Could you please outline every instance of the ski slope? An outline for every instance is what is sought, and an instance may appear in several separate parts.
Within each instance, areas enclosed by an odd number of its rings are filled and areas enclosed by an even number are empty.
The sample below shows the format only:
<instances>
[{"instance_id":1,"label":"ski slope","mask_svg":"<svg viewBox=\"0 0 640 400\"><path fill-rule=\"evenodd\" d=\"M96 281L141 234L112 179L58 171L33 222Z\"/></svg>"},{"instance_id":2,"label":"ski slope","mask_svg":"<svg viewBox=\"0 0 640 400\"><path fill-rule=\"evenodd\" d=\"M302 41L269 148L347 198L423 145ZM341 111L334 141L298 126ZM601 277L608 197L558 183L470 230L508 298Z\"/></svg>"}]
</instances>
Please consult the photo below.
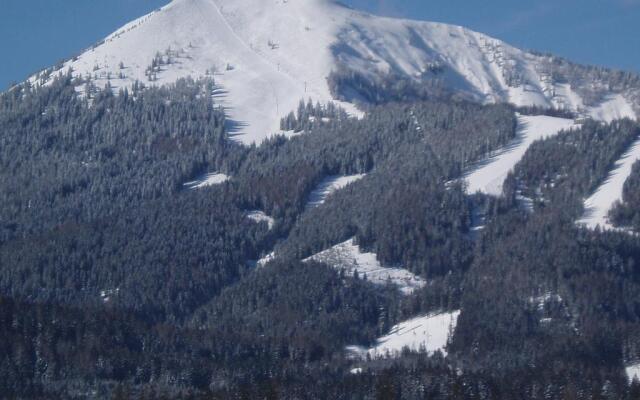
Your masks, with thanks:
<instances>
[{"instance_id":1,"label":"ski slope","mask_svg":"<svg viewBox=\"0 0 640 400\"><path fill-rule=\"evenodd\" d=\"M369 282L378 285L385 285L389 283L396 285L403 294L408 295L412 293L416 290L425 286L427 282L422 278L403 268L387 268L382 266L375 253L363 253L359 246L354 243L354 238L330 248L306 259L302 262L315 261L324 263L338 270L344 270L348 276L352 276L357 272L360 278L366 277Z\"/></svg>"},{"instance_id":2,"label":"ski slope","mask_svg":"<svg viewBox=\"0 0 640 400\"><path fill-rule=\"evenodd\" d=\"M545 116L528 116L518 115L518 127L516 137L509 145L490 158L481 162L478 166L466 175L467 192L472 194L478 192L496 196L502 195L503 183L508 175L522 158L528 149L535 141L553 136L563 130L571 129L576 126L574 120Z\"/></svg>"},{"instance_id":3,"label":"ski slope","mask_svg":"<svg viewBox=\"0 0 640 400\"><path fill-rule=\"evenodd\" d=\"M338 176L338 175L326 177L310 195L306 206L308 209L320 206L325 202L328 197L336 191L341 189L352 183L364 178L365 174L356 174L358 175L344 176Z\"/></svg>"},{"instance_id":4,"label":"ski slope","mask_svg":"<svg viewBox=\"0 0 640 400\"><path fill-rule=\"evenodd\" d=\"M378 339L375 345L368 349L360 346L349 346L347 349L353 356L364 359L369 355L372 359L381 358L395 357L399 356L403 348L408 348L413 351L424 351L430 354L440 351L446 356L447 355L446 348L450 337L454 334L460 312L459 310L453 312L437 314L432 314L415 318L401 323L393 327L388 335Z\"/></svg>"},{"instance_id":5,"label":"ski slope","mask_svg":"<svg viewBox=\"0 0 640 400\"><path fill-rule=\"evenodd\" d=\"M640 159L640 138L633 143L630 148L615 165L605 182L588 198L584 201L584 207L585 211L578 223L587 227L593 229L599 226L603 229L613 230L614 228L609 221L608 216L609 212L617 201L622 201L624 184L631 173L633 164Z\"/></svg>"},{"instance_id":6,"label":"ski slope","mask_svg":"<svg viewBox=\"0 0 640 400\"><path fill-rule=\"evenodd\" d=\"M130 87L136 80L148 85L165 85L186 77L211 77L216 83L215 101L226 109L231 137L244 144L258 143L280 131L279 120L295 109L302 98L324 103L337 100L331 91L327 79L333 71L340 69L357 72L368 77L398 76L419 82L424 79L437 79L454 91L480 102L509 102L519 106L532 105L585 111L596 118L606 120L622 115L634 115L632 106L623 95L614 93L597 107L586 107L578 92L568 84L554 81L551 71L552 58L522 51L490 37L458 26L429 22L379 17L353 10L331 0L174 0L169 5L125 25L96 45L62 65L60 72L71 70L74 75L91 78L98 87L109 84L115 88ZM157 55L162 55L163 62L158 73L148 74L147 70ZM354 114L360 113L354 105L340 100L339 105ZM343 94L345 101L356 101L357 93ZM40 82L38 75L31 82ZM41 77L50 83L51 78Z\"/></svg>"}]
</instances>

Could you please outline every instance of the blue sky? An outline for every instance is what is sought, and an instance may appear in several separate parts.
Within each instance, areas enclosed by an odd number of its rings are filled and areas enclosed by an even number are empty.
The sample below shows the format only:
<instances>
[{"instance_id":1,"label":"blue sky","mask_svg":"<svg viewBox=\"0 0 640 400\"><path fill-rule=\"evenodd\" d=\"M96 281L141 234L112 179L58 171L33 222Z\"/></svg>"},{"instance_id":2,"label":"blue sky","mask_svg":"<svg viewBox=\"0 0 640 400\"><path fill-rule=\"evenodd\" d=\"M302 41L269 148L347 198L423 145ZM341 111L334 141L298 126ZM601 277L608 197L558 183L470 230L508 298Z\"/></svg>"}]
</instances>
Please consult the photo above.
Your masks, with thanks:
<instances>
[{"instance_id":1,"label":"blue sky","mask_svg":"<svg viewBox=\"0 0 640 400\"><path fill-rule=\"evenodd\" d=\"M484 1L462 0L344 0L351 6L380 14L458 24L496 37L522 48L546 51L567 57L577 62L600 65L629 70L640 71L640 0L490 0ZM5 88L13 81L20 81L33 72L68 57L89 46L130 20L168 3L168 0L2 0L0 7L0 89Z\"/></svg>"}]
</instances>

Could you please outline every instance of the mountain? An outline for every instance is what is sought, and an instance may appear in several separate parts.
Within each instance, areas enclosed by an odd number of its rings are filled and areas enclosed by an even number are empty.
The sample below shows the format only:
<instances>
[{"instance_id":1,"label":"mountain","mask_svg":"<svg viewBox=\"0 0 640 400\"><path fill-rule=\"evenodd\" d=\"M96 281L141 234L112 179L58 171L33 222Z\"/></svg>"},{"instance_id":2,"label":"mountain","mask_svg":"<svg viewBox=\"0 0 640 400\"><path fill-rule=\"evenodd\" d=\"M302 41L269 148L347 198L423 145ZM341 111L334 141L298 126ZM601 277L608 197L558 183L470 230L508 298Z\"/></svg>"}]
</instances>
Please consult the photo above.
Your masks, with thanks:
<instances>
[{"instance_id":1,"label":"mountain","mask_svg":"<svg viewBox=\"0 0 640 400\"><path fill-rule=\"evenodd\" d=\"M640 169L639 77L631 73L578 65L561 58L525 52L478 33L450 25L376 17L324 0L179 0L128 25L74 59L40 73L0 96L0 398L41 399L444 399L512 400L567 399L639 400L640 326Z\"/></svg>"},{"instance_id":2,"label":"mountain","mask_svg":"<svg viewBox=\"0 0 640 400\"><path fill-rule=\"evenodd\" d=\"M226 109L235 138L245 144L260 142L280 130L280 119L296 109L300 100L309 99L322 103L336 101L351 113L360 114L356 106L376 101L367 94L378 85L393 81L415 86L436 85L446 92L485 103L506 102L517 105L565 109L606 121L624 117L635 117L640 111L640 79L635 75L598 68L582 67L553 56L522 51L494 38L458 26L436 23L378 17L352 9L330 0L175 0L168 5L124 26L90 49L56 68L63 71L71 68L76 76L92 77L99 88L108 82L115 88L129 87L137 80L146 84L163 85L184 77L213 76L219 87L215 97Z\"/></svg>"}]
</instances>

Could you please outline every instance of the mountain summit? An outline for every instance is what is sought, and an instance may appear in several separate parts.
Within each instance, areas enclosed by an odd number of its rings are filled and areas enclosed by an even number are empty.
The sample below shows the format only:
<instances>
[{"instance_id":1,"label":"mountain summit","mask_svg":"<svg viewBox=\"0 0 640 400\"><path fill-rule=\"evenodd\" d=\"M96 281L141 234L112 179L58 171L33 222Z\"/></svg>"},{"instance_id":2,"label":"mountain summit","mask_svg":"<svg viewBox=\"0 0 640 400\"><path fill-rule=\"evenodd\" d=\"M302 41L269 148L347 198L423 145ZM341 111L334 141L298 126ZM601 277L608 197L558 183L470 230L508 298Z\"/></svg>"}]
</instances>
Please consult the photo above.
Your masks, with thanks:
<instances>
[{"instance_id":1,"label":"mountain summit","mask_svg":"<svg viewBox=\"0 0 640 400\"><path fill-rule=\"evenodd\" d=\"M485 103L508 102L520 106L539 106L571 110L601 120L629 117L635 118L640 108L639 84L635 75L576 65L559 58L522 51L491 37L454 25L380 17L361 12L329 0L175 0L163 8L127 24L90 49L61 66L62 71L72 68L74 75L92 78L99 87L109 82L113 88L131 86L135 80L148 84L167 84L184 77L213 76L218 86L216 95L234 126L235 138L245 144L259 142L279 131L281 118L296 108L300 100L305 99L321 102L335 101L352 113L358 112L354 104L372 102L363 87L374 87L382 82L394 80L417 86L437 84L446 91Z\"/></svg>"}]
</instances>

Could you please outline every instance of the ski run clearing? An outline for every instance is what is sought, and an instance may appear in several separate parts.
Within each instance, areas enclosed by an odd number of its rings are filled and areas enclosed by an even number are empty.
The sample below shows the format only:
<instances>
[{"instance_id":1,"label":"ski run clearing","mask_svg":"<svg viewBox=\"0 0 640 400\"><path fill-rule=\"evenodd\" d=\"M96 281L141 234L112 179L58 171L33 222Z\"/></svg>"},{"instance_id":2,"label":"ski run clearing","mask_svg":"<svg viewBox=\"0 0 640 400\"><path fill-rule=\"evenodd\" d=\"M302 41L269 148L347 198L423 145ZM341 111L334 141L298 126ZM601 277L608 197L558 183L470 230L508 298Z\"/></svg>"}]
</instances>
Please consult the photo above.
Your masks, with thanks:
<instances>
[{"instance_id":1,"label":"ski run clearing","mask_svg":"<svg viewBox=\"0 0 640 400\"><path fill-rule=\"evenodd\" d=\"M260 223L265 222L268 224L268 228L271 230L274 226L275 224L275 220L262 211L258 210L251 210L253 211L249 211L245 214L248 219L255 221L253 222Z\"/></svg>"},{"instance_id":2,"label":"ski run clearing","mask_svg":"<svg viewBox=\"0 0 640 400\"><path fill-rule=\"evenodd\" d=\"M614 166L607 179L595 192L592 196L585 200L584 204L585 212L583 216L578 223L592 229L598 226L603 229L611 230L615 229L608 220L608 215L614 204L618 201L622 201L624 183L631 174L633 164L640 159L640 139L638 139Z\"/></svg>"},{"instance_id":3,"label":"ski run clearing","mask_svg":"<svg viewBox=\"0 0 640 400\"><path fill-rule=\"evenodd\" d=\"M518 127L516 137L509 145L490 158L484 161L474 170L465 176L467 184L467 192L472 194L478 192L496 196L502 195L503 184L507 176L521 159L534 141L557 135L560 131L571 129L576 126L574 120L545 116L528 116L518 115Z\"/></svg>"},{"instance_id":4,"label":"ski run clearing","mask_svg":"<svg viewBox=\"0 0 640 400\"><path fill-rule=\"evenodd\" d=\"M626 374L630 382L634 379L638 379L640 382L640 363L638 363L626 367Z\"/></svg>"},{"instance_id":5,"label":"ski run clearing","mask_svg":"<svg viewBox=\"0 0 640 400\"><path fill-rule=\"evenodd\" d=\"M374 346L368 349L360 346L347 346L347 351L357 358L366 359L368 354L371 359L397 357L405 347L413 351L423 351L430 354L440 351L446 356L446 349L449 339L453 336L460 313L460 310L452 312L426 315L403 322L393 327L388 335L379 338Z\"/></svg>"},{"instance_id":6,"label":"ski run clearing","mask_svg":"<svg viewBox=\"0 0 640 400\"><path fill-rule=\"evenodd\" d=\"M425 286L427 282L422 278L413 274L409 271L401 268L386 268L381 265L374 253L364 253L354 242L354 238L303 260L304 262L313 261L322 262L338 270L344 270L348 276L354 276L356 270L360 278L363 278L365 274L368 281L377 285L384 285L390 283L396 285L403 294L408 295L412 293L416 290Z\"/></svg>"},{"instance_id":7,"label":"ski run clearing","mask_svg":"<svg viewBox=\"0 0 640 400\"><path fill-rule=\"evenodd\" d=\"M359 175L343 176L332 176L326 177L310 195L307 205L307 209L319 206L324 203L329 196L336 191L341 189L352 183L357 181L365 177L365 174L357 174Z\"/></svg>"},{"instance_id":8,"label":"ski run clearing","mask_svg":"<svg viewBox=\"0 0 640 400\"><path fill-rule=\"evenodd\" d=\"M193 181L185 183L184 186L189 189L200 189L221 184L229 180L231 178L225 174L219 173L208 173Z\"/></svg>"}]
</instances>

